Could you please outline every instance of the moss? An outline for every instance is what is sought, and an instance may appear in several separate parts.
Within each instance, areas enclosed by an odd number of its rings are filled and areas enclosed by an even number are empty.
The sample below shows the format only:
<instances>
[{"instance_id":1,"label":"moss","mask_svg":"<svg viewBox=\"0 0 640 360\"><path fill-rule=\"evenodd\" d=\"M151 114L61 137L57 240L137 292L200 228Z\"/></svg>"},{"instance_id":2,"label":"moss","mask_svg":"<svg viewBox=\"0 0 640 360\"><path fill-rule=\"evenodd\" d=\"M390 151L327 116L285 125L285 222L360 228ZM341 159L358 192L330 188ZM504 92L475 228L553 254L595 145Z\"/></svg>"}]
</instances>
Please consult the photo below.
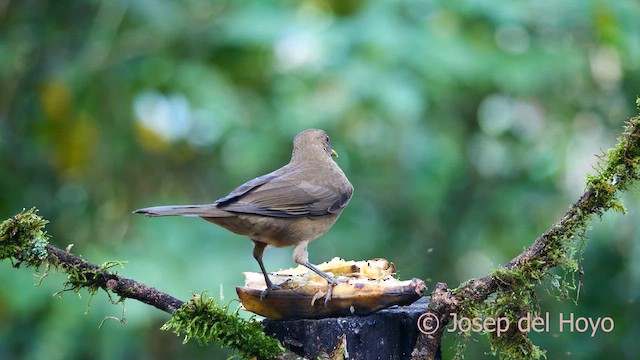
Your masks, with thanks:
<instances>
[{"instance_id":1,"label":"moss","mask_svg":"<svg viewBox=\"0 0 640 360\"><path fill-rule=\"evenodd\" d=\"M454 356L451 360L461 360L465 359L465 355L466 349L467 344L471 335L469 332L461 332L456 334L456 338L452 348L454 352Z\"/></svg>"},{"instance_id":2,"label":"moss","mask_svg":"<svg viewBox=\"0 0 640 360\"><path fill-rule=\"evenodd\" d=\"M0 260L10 259L16 268L23 263L36 269L46 261L47 255L46 247L48 243L49 235L43 230L48 221L37 215L37 211L34 207L29 210L24 210L20 213L4 221L0 225Z\"/></svg>"},{"instance_id":3,"label":"moss","mask_svg":"<svg viewBox=\"0 0 640 360\"><path fill-rule=\"evenodd\" d=\"M535 285L500 289L489 299L481 304L478 308L479 316L496 318L507 318L509 321L509 330L499 336L494 333L488 333L491 346L491 350L494 355L499 354L501 358L508 359L537 359L544 355L544 352L531 342L527 335L519 331L518 326L518 320L528 315L537 316L539 311L535 294Z\"/></svg>"},{"instance_id":4,"label":"moss","mask_svg":"<svg viewBox=\"0 0 640 360\"><path fill-rule=\"evenodd\" d=\"M624 213L625 209L618 196L619 192L629 189L640 176L640 116L629 120L622 135L615 147L604 153L596 174L587 176L586 194L569 209L565 218L544 235L544 249L535 258L495 270L489 275L498 281L498 286L491 296L478 304L473 296L467 297L460 293L462 316L491 318L506 317L511 321L510 330L499 337L494 333L488 333L493 354L500 354L500 358L509 359L538 359L546 356L542 350L532 343L526 334L518 331L516 321L528 313L534 315L539 313L535 290L540 283L546 280L559 300L570 298L570 294L577 289L575 282L577 272L581 277L580 262L585 243L584 235L594 215L600 216L608 210ZM553 274L548 271L557 266L564 272L564 276ZM462 284L458 289L467 288ZM640 107L640 98L636 101ZM462 358L458 351L457 358Z\"/></svg>"},{"instance_id":5,"label":"moss","mask_svg":"<svg viewBox=\"0 0 640 360\"><path fill-rule=\"evenodd\" d=\"M209 297L203 293L193 295L192 299L175 312L172 318L161 329L170 330L179 335L184 333L184 343L194 339L201 345L207 345L213 340L238 351L243 358L273 359L283 352L283 348L277 340L265 334L262 324L252 319L247 321L240 318L237 311L229 312L228 305L223 307L218 306L213 298Z\"/></svg>"},{"instance_id":6,"label":"moss","mask_svg":"<svg viewBox=\"0 0 640 360\"><path fill-rule=\"evenodd\" d=\"M67 280L64 284L64 288L61 292L68 291L73 291L77 293L82 289L86 289L90 294L92 296L98 292L106 281L104 277L110 275L109 270L115 267L119 267L124 268L125 261L111 260L113 261L108 261L95 268L90 268L81 265L65 266L64 270L67 274ZM123 300L123 299L116 301L111 300L114 304ZM110 296L111 296L111 292L105 291Z\"/></svg>"}]
</instances>

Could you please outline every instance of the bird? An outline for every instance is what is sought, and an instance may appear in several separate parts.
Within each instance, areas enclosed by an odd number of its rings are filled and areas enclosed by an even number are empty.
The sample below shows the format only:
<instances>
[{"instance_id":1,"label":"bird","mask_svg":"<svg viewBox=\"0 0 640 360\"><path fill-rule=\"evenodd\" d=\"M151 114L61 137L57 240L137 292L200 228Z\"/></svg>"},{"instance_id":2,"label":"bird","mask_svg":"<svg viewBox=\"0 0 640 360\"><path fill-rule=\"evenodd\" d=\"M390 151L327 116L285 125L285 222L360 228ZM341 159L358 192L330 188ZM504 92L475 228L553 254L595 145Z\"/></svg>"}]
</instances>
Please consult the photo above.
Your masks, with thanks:
<instances>
[{"instance_id":1,"label":"bird","mask_svg":"<svg viewBox=\"0 0 640 360\"><path fill-rule=\"evenodd\" d=\"M294 138L292 154L289 163L276 170L248 181L235 189L225 196L209 204L157 206L139 209L134 211L151 217L162 216L195 216L216 224L236 234L246 236L254 242L253 256L258 263L265 280L266 288L261 294L261 301L272 291L280 289L280 285L274 284L270 279L263 262L263 254L266 246L283 247L293 246L293 260L296 264L305 266L327 281L327 292L325 298L325 306L330 299L333 287L339 283L336 278L322 271L308 260L308 244L324 234L332 227L352 198L354 188L334 159L339 154L330 146L330 139L325 131L318 129L308 129L301 132Z\"/></svg>"}]
</instances>

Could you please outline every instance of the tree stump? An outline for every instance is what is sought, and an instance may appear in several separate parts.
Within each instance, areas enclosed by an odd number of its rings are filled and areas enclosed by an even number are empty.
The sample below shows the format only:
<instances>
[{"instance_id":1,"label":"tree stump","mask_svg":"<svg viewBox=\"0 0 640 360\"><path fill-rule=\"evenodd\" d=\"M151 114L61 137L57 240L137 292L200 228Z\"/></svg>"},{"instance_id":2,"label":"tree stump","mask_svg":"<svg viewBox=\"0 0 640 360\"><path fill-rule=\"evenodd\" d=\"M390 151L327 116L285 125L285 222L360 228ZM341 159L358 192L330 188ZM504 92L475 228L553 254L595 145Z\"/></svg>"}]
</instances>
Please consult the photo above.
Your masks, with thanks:
<instances>
[{"instance_id":1,"label":"tree stump","mask_svg":"<svg viewBox=\"0 0 640 360\"><path fill-rule=\"evenodd\" d=\"M345 346L347 358L360 359L410 359L420 331L417 325L419 317L427 311L429 300L426 296L410 305L395 307L378 311L372 314L364 316L354 316L318 319L282 320L278 321L265 319L263 323L265 327L265 333L275 336L283 345L296 354L309 359L325 358L340 346ZM440 348L434 358L440 359Z\"/></svg>"}]
</instances>

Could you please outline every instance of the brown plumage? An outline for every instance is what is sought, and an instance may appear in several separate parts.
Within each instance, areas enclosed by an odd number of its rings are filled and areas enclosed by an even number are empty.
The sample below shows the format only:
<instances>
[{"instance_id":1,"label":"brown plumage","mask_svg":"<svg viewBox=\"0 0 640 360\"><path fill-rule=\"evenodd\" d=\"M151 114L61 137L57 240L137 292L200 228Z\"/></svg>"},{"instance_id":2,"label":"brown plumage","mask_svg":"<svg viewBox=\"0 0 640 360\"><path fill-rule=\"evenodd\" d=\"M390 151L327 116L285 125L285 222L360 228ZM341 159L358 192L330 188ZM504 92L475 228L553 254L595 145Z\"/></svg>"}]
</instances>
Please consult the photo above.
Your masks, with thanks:
<instances>
[{"instance_id":1,"label":"brown plumage","mask_svg":"<svg viewBox=\"0 0 640 360\"><path fill-rule=\"evenodd\" d=\"M267 285L263 296L276 287L270 280L262 262L263 250L269 245L278 247L295 246L293 253L294 262L307 267L327 280L328 288L326 300L330 299L332 286L336 284L336 280L309 262L307 249L308 243L323 235L335 222L353 194L353 187L343 172L331 157L338 154L331 148L328 135L322 130L308 129L295 136L290 163L277 170L249 181L235 189L228 195L211 204L199 205L163 206L140 209L134 212L152 216L167 216L172 215L197 216L223 227L237 234L248 236L254 243L253 255L259 264Z\"/></svg>"}]
</instances>

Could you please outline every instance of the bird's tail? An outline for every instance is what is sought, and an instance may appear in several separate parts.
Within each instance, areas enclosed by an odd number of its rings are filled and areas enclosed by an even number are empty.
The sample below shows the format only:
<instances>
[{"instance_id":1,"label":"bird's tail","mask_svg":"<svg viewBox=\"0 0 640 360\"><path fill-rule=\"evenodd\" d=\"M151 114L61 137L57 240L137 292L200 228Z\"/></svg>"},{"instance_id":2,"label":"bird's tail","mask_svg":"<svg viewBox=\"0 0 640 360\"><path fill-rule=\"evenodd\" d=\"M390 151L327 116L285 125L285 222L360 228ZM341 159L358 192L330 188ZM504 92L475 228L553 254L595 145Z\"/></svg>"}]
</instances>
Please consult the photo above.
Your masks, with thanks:
<instances>
[{"instance_id":1,"label":"bird's tail","mask_svg":"<svg viewBox=\"0 0 640 360\"><path fill-rule=\"evenodd\" d=\"M221 217L232 216L229 212L219 209L213 204L208 204L204 205L189 205L161 206L151 207L135 210L134 213L138 213L153 217L158 216L188 216L211 217Z\"/></svg>"}]
</instances>

